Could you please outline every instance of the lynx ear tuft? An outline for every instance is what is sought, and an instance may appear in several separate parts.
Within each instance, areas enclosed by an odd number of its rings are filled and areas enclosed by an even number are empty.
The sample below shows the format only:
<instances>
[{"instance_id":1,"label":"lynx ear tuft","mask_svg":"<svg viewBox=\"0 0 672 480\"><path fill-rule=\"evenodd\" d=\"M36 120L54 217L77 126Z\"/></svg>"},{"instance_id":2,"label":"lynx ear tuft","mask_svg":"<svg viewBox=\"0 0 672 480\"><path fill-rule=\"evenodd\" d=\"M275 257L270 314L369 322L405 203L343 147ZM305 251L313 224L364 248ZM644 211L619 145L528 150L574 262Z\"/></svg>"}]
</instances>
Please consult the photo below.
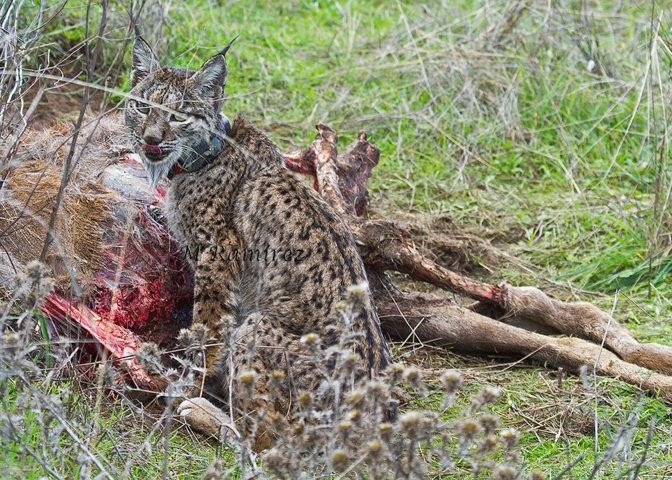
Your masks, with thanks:
<instances>
[{"instance_id":1,"label":"lynx ear tuft","mask_svg":"<svg viewBox=\"0 0 672 480\"><path fill-rule=\"evenodd\" d=\"M228 51L239 36L240 35L236 35L218 54L218 55L225 56Z\"/></svg>"},{"instance_id":2,"label":"lynx ear tuft","mask_svg":"<svg viewBox=\"0 0 672 480\"><path fill-rule=\"evenodd\" d=\"M227 44L222 51L217 54L206 61L199 71L197 71L191 79L192 84L197 91L203 96L213 99L215 108L219 110L223 102L223 98L227 74L227 66L225 56L237 37L237 36Z\"/></svg>"},{"instance_id":3,"label":"lynx ear tuft","mask_svg":"<svg viewBox=\"0 0 672 480\"><path fill-rule=\"evenodd\" d=\"M136 41L133 48L132 65L132 85L135 85L143 79L153 71L159 69L160 65L151 48L143 38L139 35L139 31L136 26Z\"/></svg>"}]
</instances>

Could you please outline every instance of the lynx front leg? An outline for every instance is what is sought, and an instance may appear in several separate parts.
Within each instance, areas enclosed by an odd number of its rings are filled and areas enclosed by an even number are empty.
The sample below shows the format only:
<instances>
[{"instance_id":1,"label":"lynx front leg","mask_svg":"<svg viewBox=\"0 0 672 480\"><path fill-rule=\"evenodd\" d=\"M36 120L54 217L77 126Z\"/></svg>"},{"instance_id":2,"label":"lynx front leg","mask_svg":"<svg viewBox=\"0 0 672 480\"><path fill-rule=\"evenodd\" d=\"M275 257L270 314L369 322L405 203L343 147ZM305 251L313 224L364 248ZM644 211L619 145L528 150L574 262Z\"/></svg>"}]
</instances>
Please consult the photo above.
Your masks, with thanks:
<instances>
[{"instance_id":1,"label":"lynx front leg","mask_svg":"<svg viewBox=\"0 0 672 480\"><path fill-rule=\"evenodd\" d=\"M194 279L195 283L194 290L193 325L201 324L205 326L207 330L208 343L205 354L205 369L212 367L220 356L220 352L227 343L229 334L235 323L235 300L237 287L240 274L240 258L241 244L236 234L229 229L217 235L215 243L209 246L201 252L195 266Z\"/></svg>"},{"instance_id":2,"label":"lynx front leg","mask_svg":"<svg viewBox=\"0 0 672 480\"><path fill-rule=\"evenodd\" d=\"M217 236L216 243L200 251L197 259L194 263L194 292L193 325L201 325L205 327L206 339L203 354L203 369L205 373L196 376L194 387L188 395L192 397L203 397L206 377L212 375L215 366L222 355L226 355L230 332L235 323L235 300L238 281L240 274L240 241L233 231L226 231ZM212 391L211 395L221 398L223 391ZM184 418L189 421L190 415Z\"/></svg>"}]
</instances>

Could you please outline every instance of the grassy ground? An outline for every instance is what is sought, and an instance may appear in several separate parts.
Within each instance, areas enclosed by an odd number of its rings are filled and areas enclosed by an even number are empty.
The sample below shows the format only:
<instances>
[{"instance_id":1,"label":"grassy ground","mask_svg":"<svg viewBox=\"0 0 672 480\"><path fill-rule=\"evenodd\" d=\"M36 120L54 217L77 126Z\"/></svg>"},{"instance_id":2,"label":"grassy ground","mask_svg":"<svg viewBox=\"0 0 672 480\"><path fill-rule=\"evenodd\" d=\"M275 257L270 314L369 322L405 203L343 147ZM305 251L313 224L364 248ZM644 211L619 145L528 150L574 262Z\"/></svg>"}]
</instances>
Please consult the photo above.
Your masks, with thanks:
<instances>
[{"instance_id":1,"label":"grassy ground","mask_svg":"<svg viewBox=\"0 0 672 480\"><path fill-rule=\"evenodd\" d=\"M405 2L356 0L347 2L213 2L191 0L173 3L164 16L149 10L141 26L164 60L195 68L235 35L241 35L229 55L228 100L223 110L232 117L240 111L265 129L287 150L308 144L317 121L332 125L345 145L362 129L381 150L381 161L372 178L373 209L447 216L514 256L518 261L483 265L483 278L542 286L563 299L586 299L615 312L615 318L631 327L640 340L670 344L672 304L672 244L669 196L672 175L667 138L670 96L669 9L640 2L624 2L617 11L611 2L589 2L587 15L571 2L569 7L534 0L509 32L505 15L516 2ZM585 478L613 435L634 411L638 415L630 455L637 457L643 451L650 419L658 418L641 478L672 477L672 425L665 404L617 381L588 377L589 389L574 377L558 382L556 372L528 365L459 357L448 352L407 352L405 360L418 362L432 370L448 366L463 368L471 390L485 383L502 386L505 393L495 408L506 424L520 428L526 463L554 474L571 459L584 455L574 469L574 478ZM170 478L199 478L218 450L175 433L170 446ZM81 7L72 2L64 9L64 29L54 29L51 40L59 42L66 33L73 42L82 34ZM163 450L157 446L134 463L133 478L155 478L162 469ZM129 444L142 427L114 422L131 411L119 404L103 422ZM110 439L94 446L114 466L125 453ZM411 402L424 407L438 408L438 393ZM650 24L661 16L660 30ZM7 453L10 464L19 458Z\"/></svg>"}]
</instances>

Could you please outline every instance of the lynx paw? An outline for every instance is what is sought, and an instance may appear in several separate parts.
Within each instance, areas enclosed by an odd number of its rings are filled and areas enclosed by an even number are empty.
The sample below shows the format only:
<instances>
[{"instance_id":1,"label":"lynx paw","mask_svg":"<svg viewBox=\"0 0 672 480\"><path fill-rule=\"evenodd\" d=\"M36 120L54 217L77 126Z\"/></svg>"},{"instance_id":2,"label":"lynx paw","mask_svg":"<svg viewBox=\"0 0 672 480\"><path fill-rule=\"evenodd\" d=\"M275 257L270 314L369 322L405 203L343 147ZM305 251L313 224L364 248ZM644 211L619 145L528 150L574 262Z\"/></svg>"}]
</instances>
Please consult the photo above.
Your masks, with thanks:
<instances>
[{"instance_id":1,"label":"lynx paw","mask_svg":"<svg viewBox=\"0 0 672 480\"><path fill-rule=\"evenodd\" d=\"M231 420L222 410L203 397L198 397L185 400L177 407L177 414L195 430L222 441L233 436L230 427L232 425Z\"/></svg>"}]
</instances>

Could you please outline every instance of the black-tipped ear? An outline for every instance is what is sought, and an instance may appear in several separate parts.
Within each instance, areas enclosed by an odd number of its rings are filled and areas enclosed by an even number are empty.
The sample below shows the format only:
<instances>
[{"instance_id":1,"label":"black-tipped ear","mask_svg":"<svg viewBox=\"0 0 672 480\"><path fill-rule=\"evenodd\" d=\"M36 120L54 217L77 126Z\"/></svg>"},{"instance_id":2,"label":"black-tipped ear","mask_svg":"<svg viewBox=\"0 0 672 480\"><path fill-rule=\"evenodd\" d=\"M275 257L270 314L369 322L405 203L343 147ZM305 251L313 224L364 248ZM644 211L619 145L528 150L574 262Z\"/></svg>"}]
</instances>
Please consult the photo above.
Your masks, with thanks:
<instances>
[{"instance_id":1,"label":"black-tipped ear","mask_svg":"<svg viewBox=\"0 0 672 480\"><path fill-rule=\"evenodd\" d=\"M223 102L224 89L226 84L227 68L226 60L225 56L237 37L237 36L227 44L223 50L205 62L203 66L192 76L190 80L194 88L204 97L212 98L216 109L219 110Z\"/></svg>"},{"instance_id":2,"label":"black-tipped ear","mask_svg":"<svg viewBox=\"0 0 672 480\"><path fill-rule=\"evenodd\" d=\"M237 39L239 35L236 35L218 54L218 55L225 56L226 54L233 44Z\"/></svg>"},{"instance_id":3,"label":"black-tipped ear","mask_svg":"<svg viewBox=\"0 0 672 480\"><path fill-rule=\"evenodd\" d=\"M143 38L139 34L138 26L135 26L136 40L133 48L132 63L132 85L135 85L148 75L150 73L160 67L159 63L151 48Z\"/></svg>"}]
</instances>

